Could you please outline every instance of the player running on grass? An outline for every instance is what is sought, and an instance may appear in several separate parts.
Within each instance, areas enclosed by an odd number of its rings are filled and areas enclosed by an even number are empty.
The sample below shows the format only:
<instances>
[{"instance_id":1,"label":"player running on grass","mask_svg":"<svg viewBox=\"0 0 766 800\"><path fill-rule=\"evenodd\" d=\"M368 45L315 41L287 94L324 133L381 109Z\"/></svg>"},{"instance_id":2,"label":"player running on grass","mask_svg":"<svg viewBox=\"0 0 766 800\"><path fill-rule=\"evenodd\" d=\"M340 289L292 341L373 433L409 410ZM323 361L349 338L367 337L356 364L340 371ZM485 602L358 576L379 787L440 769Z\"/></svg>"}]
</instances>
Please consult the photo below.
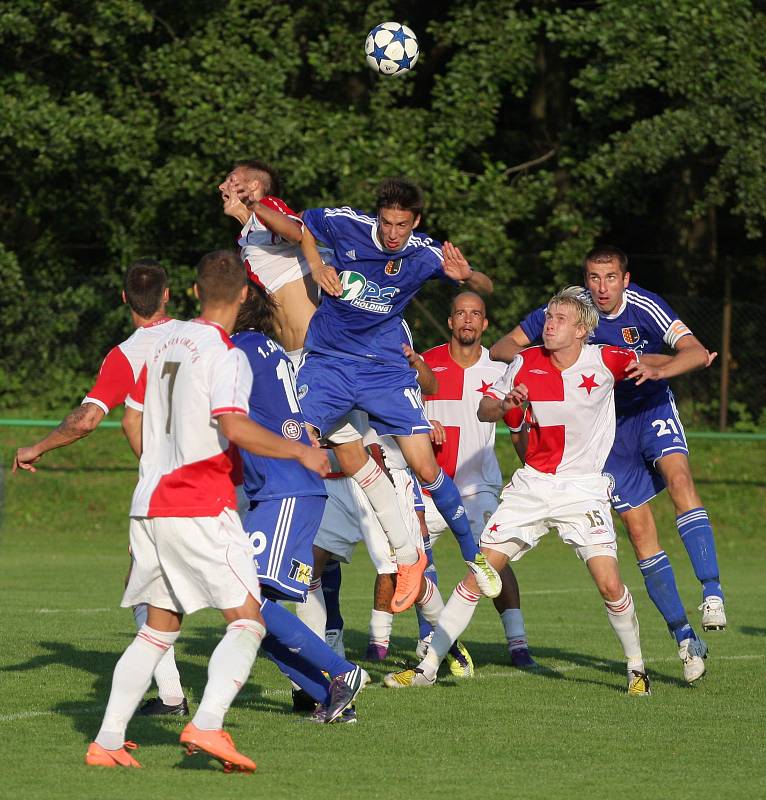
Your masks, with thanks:
<instances>
[{"instance_id":1,"label":"player running on grass","mask_svg":"<svg viewBox=\"0 0 766 800\"><path fill-rule=\"evenodd\" d=\"M238 242L241 256L251 280L264 289L275 300L273 318L276 337L286 350L296 369L302 354L307 329L318 303L318 291L307 262L298 244L303 236L303 222L279 197L279 179L274 169L260 160L238 161L219 187L225 213L235 218L243 225ZM367 426L361 415L355 414L340 420L334 430L324 431L345 474L357 482L366 495L395 553L400 572L408 572L419 562L418 552L408 538L406 525L399 512L392 485L360 443ZM401 582L397 601L405 608L412 604L416 598L406 579Z\"/></svg>"},{"instance_id":2,"label":"player running on grass","mask_svg":"<svg viewBox=\"0 0 766 800\"><path fill-rule=\"evenodd\" d=\"M310 323L306 340L306 355L298 376L299 394L306 419L324 434L355 407L368 413L371 425L379 435L393 435L419 482L428 491L458 540L462 554L485 594L495 597L501 589L500 578L477 549L457 488L436 462L429 437L431 426L425 416L415 376L401 350L400 324L408 303L425 282L436 277L457 282L488 293L493 289L490 278L471 268L459 249L447 242L442 246L422 234L415 233L424 206L420 187L402 178L388 178L378 186L375 218L346 207L309 209L303 213L304 228L302 243L315 280L326 295ZM396 614L408 607L401 597L418 597L427 558L421 550L417 565L407 572L399 571L392 609ZM332 247L334 266L324 263L316 246L317 239Z\"/></svg>"},{"instance_id":3,"label":"player running on grass","mask_svg":"<svg viewBox=\"0 0 766 800\"><path fill-rule=\"evenodd\" d=\"M223 762L227 769L254 771L255 763L237 751L229 735L222 730L224 715L248 677L265 632L260 609L260 589L251 547L236 512L236 500L228 451L231 443L266 456L294 459L321 475L329 469L326 455L319 450L274 434L248 418L247 411L253 376L244 353L233 346L229 336L247 292L245 270L237 260L211 253L200 261L195 289L202 305L200 318L182 324L153 351L126 403L140 419L142 426L129 425L134 449L141 452L140 477L131 504L131 546L135 563L121 604L148 603L148 618L115 667L111 691L102 725L84 760L91 766L140 766L129 752L124 733L160 659L179 635L183 615L207 607L220 608L227 623L227 632L211 656L205 690L198 711L179 737L191 753L199 748Z\"/></svg>"},{"instance_id":4,"label":"player running on grass","mask_svg":"<svg viewBox=\"0 0 766 800\"><path fill-rule=\"evenodd\" d=\"M123 279L122 302L128 306L135 331L130 337L110 350L102 363L96 382L78 407L69 413L57 428L35 443L18 449L14 460L13 471L20 470L36 471L35 464L46 452L72 444L93 432L109 412L123 403L136 381L149 351L181 323L168 317L166 311L169 295L167 274L159 263L150 259L140 259L130 264ZM158 664L153 676L158 688L158 697L147 700L138 711L142 715L167 715L185 716L189 713L174 655L174 648L170 647ZM138 604L133 609L136 624L139 629L146 620L146 604Z\"/></svg>"},{"instance_id":5,"label":"player running on grass","mask_svg":"<svg viewBox=\"0 0 766 800\"><path fill-rule=\"evenodd\" d=\"M498 422L511 407L527 402L531 410L531 426L525 466L518 470L501 494L501 504L486 524L479 543L486 558L498 571L533 548L550 529L556 528L561 539L574 547L578 557L584 561L603 599L610 623L623 648L627 663L629 695L649 695L650 690L640 645L638 623L631 594L621 579L617 561L616 539L609 508L608 479L601 472L613 441L615 429L614 384L636 373L644 380L636 354L623 349L585 344L599 320L594 305L582 298L581 287L570 287L556 294L548 303L542 345L521 351L481 401L478 416L485 422ZM473 574L469 572L453 593L440 618L426 656L416 668L386 675L384 685L394 688L434 685L441 660L452 642L465 630L475 611L479 596Z\"/></svg>"},{"instance_id":6,"label":"player running on grass","mask_svg":"<svg viewBox=\"0 0 766 800\"><path fill-rule=\"evenodd\" d=\"M676 641L686 681L691 683L704 675L707 645L697 637L686 615L669 558L661 546L649 501L666 486L675 508L677 528L702 587L702 627L706 630L725 629L726 621L715 543L708 515L695 488L688 461L688 447L673 395L666 379L709 365L713 358L662 298L631 283L627 256L616 247L602 246L588 252L583 263L585 283L600 315L593 342L630 348L641 354L662 352L666 344L677 352L659 371L644 365L654 379L640 384L631 380L620 384L615 391L617 426L615 442L604 469L613 479L612 506L621 516L634 549L649 597L658 608ZM538 309L490 349L493 357L508 362L522 348L542 335L545 309Z\"/></svg>"}]
</instances>

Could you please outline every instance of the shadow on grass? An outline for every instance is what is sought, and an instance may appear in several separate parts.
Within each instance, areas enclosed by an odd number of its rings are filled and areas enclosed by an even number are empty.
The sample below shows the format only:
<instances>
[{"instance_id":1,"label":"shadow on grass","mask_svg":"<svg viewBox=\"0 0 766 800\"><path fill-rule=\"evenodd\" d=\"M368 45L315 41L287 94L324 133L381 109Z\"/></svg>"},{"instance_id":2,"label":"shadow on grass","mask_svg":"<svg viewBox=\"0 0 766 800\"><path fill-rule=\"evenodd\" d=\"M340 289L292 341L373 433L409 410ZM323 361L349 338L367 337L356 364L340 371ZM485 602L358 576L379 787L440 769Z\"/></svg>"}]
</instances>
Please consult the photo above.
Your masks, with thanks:
<instances>
[{"instance_id":1,"label":"shadow on grass","mask_svg":"<svg viewBox=\"0 0 766 800\"><path fill-rule=\"evenodd\" d=\"M740 626L739 631L744 634L744 635L751 636L761 637L766 636L766 628L749 626Z\"/></svg>"}]
</instances>

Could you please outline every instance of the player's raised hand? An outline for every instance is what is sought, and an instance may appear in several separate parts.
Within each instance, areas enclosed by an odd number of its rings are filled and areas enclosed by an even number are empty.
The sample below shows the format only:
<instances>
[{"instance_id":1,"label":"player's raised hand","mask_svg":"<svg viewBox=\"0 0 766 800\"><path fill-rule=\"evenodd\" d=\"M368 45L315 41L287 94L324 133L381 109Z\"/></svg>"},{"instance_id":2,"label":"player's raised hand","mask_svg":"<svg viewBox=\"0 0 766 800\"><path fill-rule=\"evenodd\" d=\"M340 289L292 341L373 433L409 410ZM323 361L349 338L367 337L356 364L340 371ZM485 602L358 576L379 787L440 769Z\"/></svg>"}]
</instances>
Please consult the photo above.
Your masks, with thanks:
<instances>
[{"instance_id":1,"label":"player's raised hand","mask_svg":"<svg viewBox=\"0 0 766 800\"><path fill-rule=\"evenodd\" d=\"M436 420L429 420L432 426L432 429L430 435L431 440L434 445L443 445L447 439L446 430L440 421Z\"/></svg>"},{"instance_id":2,"label":"player's raised hand","mask_svg":"<svg viewBox=\"0 0 766 800\"><path fill-rule=\"evenodd\" d=\"M321 261L321 265L311 268L312 277L317 284L325 293L338 298L342 293L343 289L338 276L337 270L333 267Z\"/></svg>"},{"instance_id":3,"label":"player's raised hand","mask_svg":"<svg viewBox=\"0 0 766 800\"><path fill-rule=\"evenodd\" d=\"M528 400L528 388L525 384L520 383L511 390L506 396L503 401L503 405L505 409L509 409L511 407L518 407Z\"/></svg>"},{"instance_id":4,"label":"player's raised hand","mask_svg":"<svg viewBox=\"0 0 766 800\"><path fill-rule=\"evenodd\" d=\"M223 210L226 215L231 216L245 224L251 213L240 195L238 187L233 178L229 178L225 183L221 193L223 201Z\"/></svg>"},{"instance_id":5,"label":"player's raised hand","mask_svg":"<svg viewBox=\"0 0 766 800\"><path fill-rule=\"evenodd\" d=\"M303 466L323 477L330 472L330 463L326 450L310 446L304 446L298 459Z\"/></svg>"},{"instance_id":6,"label":"player's raised hand","mask_svg":"<svg viewBox=\"0 0 766 800\"><path fill-rule=\"evenodd\" d=\"M29 471L33 473L37 471L33 464L38 462L42 455L37 453L34 448L28 447L22 447L17 449L13 462L12 471L14 473L19 470Z\"/></svg>"},{"instance_id":7,"label":"player's raised hand","mask_svg":"<svg viewBox=\"0 0 766 800\"><path fill-rule=\"evenodd\" d=\"M635 380L635 386L640 385L648 380L660 380L662 377L659 366L654 366L643 361L630 363L625 371L628 377Z\"/></svg>"},{"instance_id":8,"label":"player's raised hand","mask_svg":"<svg viewBox=\"0 0 766 800\"><path fill-rule=\"evenodd\" d=\"M450 278L456 281L464 281L471 277L472 269L460 250L450 242L444 242L442 246L443 262L443 268L446 275Z\"/></svg>"}]
</instances>

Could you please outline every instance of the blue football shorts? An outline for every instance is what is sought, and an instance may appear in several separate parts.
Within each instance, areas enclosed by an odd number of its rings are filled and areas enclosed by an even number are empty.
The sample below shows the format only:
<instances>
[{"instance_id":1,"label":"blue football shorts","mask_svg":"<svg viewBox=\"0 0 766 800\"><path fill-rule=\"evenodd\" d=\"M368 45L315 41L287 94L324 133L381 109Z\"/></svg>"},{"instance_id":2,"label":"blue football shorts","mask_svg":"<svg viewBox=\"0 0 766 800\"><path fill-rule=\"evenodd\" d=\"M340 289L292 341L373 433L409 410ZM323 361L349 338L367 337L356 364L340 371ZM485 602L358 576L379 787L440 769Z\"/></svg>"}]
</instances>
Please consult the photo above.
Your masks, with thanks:
<instances>
[{"instance_id":1,"label":"blue football shorts","mask_svg":"<svg viewBox=\"0 0 766 800\"><path fill-rule=\"evenodd\" d=\"M263 596L273 600L287 600L301 602L305 599L312 579L313 567L312 545L324 512L326 497L310 495L259 501L244 515L243 526L253 547L253 554Z\"/></svg>"},{"instance_id":2,"label":"blue football shorts","mask_svg":"<svg viewBox=\"0 0 766 800\"><path fill-rule=\"evenodd\" d=\"M354 408L368 413L370 426L380 435L411 435L430 432L431 426L426 417L414 370L372 361L364 361L310 352L305 357L297 377L298 394L304 418L324 435L330 431Z\"/></svg>"},{"instance_id":3,"label":"blue football shorts","mask_svg":"<svg viewBox=\"0 0 766 800\"><path fill-rule=\"evenodd\" d=\"M610 479L611 498L612 506L618 512L638 507L649 501L665 488L664 481L656 467L656 462L664 456L677 451L688 456L688 445L672 392L668 388L666 397L661 398L661 402L645 406L633 412L617 416L616 434L614 444L604 466L604 472Z\"/></svg>"}]
</instances>

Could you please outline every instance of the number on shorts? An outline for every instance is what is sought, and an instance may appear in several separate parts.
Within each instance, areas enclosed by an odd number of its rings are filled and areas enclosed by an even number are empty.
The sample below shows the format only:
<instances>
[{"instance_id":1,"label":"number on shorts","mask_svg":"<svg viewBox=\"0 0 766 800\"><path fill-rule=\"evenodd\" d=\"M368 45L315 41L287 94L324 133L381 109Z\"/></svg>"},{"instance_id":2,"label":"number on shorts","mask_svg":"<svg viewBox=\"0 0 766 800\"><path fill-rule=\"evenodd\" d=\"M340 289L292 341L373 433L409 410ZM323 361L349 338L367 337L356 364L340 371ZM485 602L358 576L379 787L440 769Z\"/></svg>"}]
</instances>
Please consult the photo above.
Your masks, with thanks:
<instances>
[{"instance_id":1,"label":"number on shorts","mask_svg":"<svg viewBox=\"0 0 766 800\"><path fill-rule=\"evenodd\" d=\"M180 366L180 362L168 361L164 363L160 378L163 378L169 374L168 393L168 411L166 423L166 434L170 434L171 429L172 407L172 401L174 386L178 371Z\"/></svg>"},{"instance_id":2,"label":"number on shorts","mask_svg":"<svg viewBox=\"0 0 766 800\"><path fill-rule=\"evenodd\" d=\"M589 521L592 528L603 527L605 524L603 517L600 510L592 510L584 513Z\"/></svg>"},{"instance_id":3,"label":"number on shorts","mask_svg":"<svg viewBox=\"0 0 766 800\"><path fill-rule=\"evenodd\" d=\"M280 359L276 371L278 379L282 382L287 400L292 413L299 413L301 409L295 392L294 379L291 365L287 361Z\"/></svg>"},{"instance_id":4,"label":"number on shorts","mask_svg":"<svg viewBox=\"0 0 766 800\"><path fill-rule=\"evenodd\" d=\"M265 551L267 544L267 538L264 532L260 531L255 531L248 534L253 548L253 553L256 557Z\"/></svg>"},{"instance_id":5,"label":"number on shorts","mask_svg":"<svg viewBox=\"0 0 766 800\"><path fill-rule=\"evenodd\" d=\"M673 418L668 418L666 419L660 419L654 420L651 424L657 431L657 437L660 437L664 435L679 435L679 430Z\"/></svg>"}]
</instances>

